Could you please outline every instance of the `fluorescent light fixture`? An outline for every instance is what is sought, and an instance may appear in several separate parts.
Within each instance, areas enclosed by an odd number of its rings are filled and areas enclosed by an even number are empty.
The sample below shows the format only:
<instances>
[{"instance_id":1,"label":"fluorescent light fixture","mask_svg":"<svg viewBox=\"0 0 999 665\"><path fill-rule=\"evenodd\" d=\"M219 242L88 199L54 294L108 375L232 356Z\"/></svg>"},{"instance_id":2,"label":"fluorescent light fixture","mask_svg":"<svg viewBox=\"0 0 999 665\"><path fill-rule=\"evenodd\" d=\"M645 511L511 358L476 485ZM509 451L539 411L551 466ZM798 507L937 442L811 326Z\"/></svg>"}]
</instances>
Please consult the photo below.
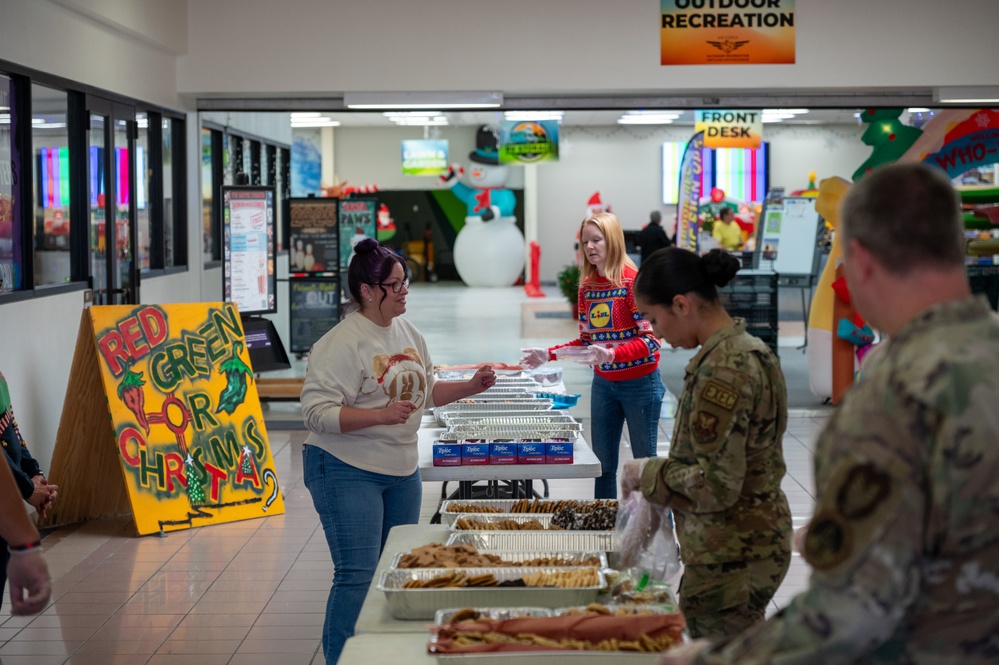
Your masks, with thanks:
<instances>
[{"instance_id":1,"label":"fluorescent light fixture","mask_svg":"<svg viewBox=\"0 0 999 665\"><path fill-rule=\"evenodd\" d=\"M318 112L291 112L290 116L292 120L310 118L316 118L321 117L322 114Z\"/></svg>"},{"instance_id":2,"label":"fluorescent light fixture","mask_svg":"<svg viewBox=\"0 0 999 665\"><path fill-rule=\"evenodd\" d=\"M434 117L442 115L441 111L432 110L434 111L391 111L385 112L381 115L394 121L398 118L425 117Z\"/></svg>"},{"instance_id":3,"label":"fluorescent light fixture","mask_svg":"<svg viewBox=\"0 0 999 665\"><path fill-rule=\"evenodd\" d=\"M810 113L808 109L763 109L762 112L764 115L773 114L778 114L780 115L789 114L793 116L797 115Z\"/></svg>"},{"instance_id":4,"label":"fluorescent light fixture","mask_svg":"<svg viewBox=\"0 0 999 665\"><path fill-rule=\"evenodd\" d=\"M400 126L445 126L449 124L448 119L444 116L437 116L433 117L421 117L399 118L393 118L393 122Z\"/></svg>"},{"instance_id":5,"label":"fluorescent light fixture","mask_svg":"<svg viewBox=\"0 0 999 665\"><path fill-rule=\"evenodd\" d=\"M637 110L635 111L628 111L617 120L617 124L670 124L681 116L681 113L669 111L649 110Z\"/></svg>"},{"instance_id":6,"label":"fluorescent light fixture","mask_svg":"<svg viewBox=\"0 0 999 665\"><path fill-rule=\"evenodd\" d=\"M322 127L336 127L341 125L340 121L335 120L327 116L322 116L318 114L313 117L291 118L291 128Z\"/></svg>"},{"instance_id":7,"label":"fluorescent light fixture","mask_svg":"<svg viewBox=\"0 0 999 665\"><path fill-rule=\"evenodd\" d=\"M933 111L928 108L915 107L913 108L909 108L906 110L910 113L932 113Z\"/></svg>"},{"instance_id":8,"label":"fluorescent light fixture","mask_svg":"<svg viewBox=\"0 0 999 665\"><path fill-rule=\"evenodd\" d=\"M510 121L534 121L555 120L561 122L564 117L564 111L506 111L504 114L504 119Z\"/></svg>"},{"instance_id":9,"label":"fluorescent light fixture","mask_svg":"<svg viewBox=\"0 0 999 665\"><path fill-rule=\"evenodd\" d=\"M500 107L503 102L503 95L499 92L478 92L474 91L460 92L349 92L344 94L344 102L347 107L353 109L392 109L493 108Z\"/></svg>"},{"instance_id":10,"label":"fluorescent light fixture","mask_svg":"<svg viewBox=\"0 0 999 665\"><path fill-rule=\"evenodd\" d=\"M964 86L962 87L942 87L937 89L934 94L935 101L942 103L963 103L968 104L991 103L999 103L999 86Z\"/></svg>"}]
</instances>

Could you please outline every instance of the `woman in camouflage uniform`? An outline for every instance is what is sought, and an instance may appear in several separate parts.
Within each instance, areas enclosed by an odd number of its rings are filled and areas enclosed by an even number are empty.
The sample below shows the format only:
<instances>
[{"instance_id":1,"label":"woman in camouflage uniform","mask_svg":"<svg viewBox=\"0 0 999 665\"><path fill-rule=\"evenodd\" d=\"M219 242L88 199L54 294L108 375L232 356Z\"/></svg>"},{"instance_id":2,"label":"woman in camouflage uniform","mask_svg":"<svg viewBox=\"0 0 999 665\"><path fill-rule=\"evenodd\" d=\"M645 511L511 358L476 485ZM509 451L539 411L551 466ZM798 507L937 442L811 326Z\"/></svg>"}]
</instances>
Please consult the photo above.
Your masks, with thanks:
<instances>
[{"instance_id":1,"label":"woman in camouflage uniform","mask_svg":"<svg viewBox=\"0 0 999 665\"><path fill-rule=\"evenodd\" d=\"M672 508L685 569L680 588L680 603L693 637L732 635L764 618L765 609L788 570L791 552L791 518L788 503L780 487L785 470L781 443L787 420L786 385L776 356L760 339L747 334L745 320L731 318L720 303L716 287L728 284L740 267L739 261L722 250L713 250L703 257L677 247L660 250L641 266L635 281L635 297L640 313L650 321L655 334L675 347L702 349L688 363L668 457L628 461L622 475L622 493L640 489L647 499Z\"/></svg>"}]
</instances>

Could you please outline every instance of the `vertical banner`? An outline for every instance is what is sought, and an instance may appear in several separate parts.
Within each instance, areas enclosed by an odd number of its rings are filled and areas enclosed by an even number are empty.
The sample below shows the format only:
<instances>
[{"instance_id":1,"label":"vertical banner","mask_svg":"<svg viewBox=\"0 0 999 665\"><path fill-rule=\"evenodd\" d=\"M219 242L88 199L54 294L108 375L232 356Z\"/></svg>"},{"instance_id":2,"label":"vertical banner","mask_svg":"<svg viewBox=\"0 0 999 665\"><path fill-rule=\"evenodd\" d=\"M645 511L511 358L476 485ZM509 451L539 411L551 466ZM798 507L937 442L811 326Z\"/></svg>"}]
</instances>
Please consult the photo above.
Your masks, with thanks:
<instances>
[{"instance_id":1,"label":"vertical banner","mask_svg":"<svg viewBox=\"0 0 999 665\"><path fill-rule=\"evenodd\" d=\"M333 198L297 198L289 200L289 271L293 273L308 273L337 272L339 265L339 225L338 221L339 199Z\"/></svg>"},{"instance_id":2,"label":"vertical banner","mask_svg":"<svg viewBox=\"0 0 999 665\"><path fill-rule=\"evenodd\" d=\"M355 245L365 238L376 238L377 203L375 199L351 199L340 200L339 212L340 216L340 231L339 235L340 253L340 269L345 271L348 267Z\"/></svg>"},{"instance_id":3,"label":"vertical banner","mask_svg":"<svg viewBox=\"0 0 999 665\"><path fill-rule=\"evenodd\" d=\"M526 164L548 161L558 161L559 151L559 131L558 122L553 120L541 121L503 121L500 126L499 139L499 163Z\"/></svg>"},{"instance_id":4,"label":"vertical banner","mask_svg":"<svg viewBox=\"0 0 999 665\"><path fill-rule=\"evenodd\" d=\"M661 65L771 64L795 64L795 0L660 0Z\"/></svg>"},{"instance_id":5,"label":"vertical banner","mask_svg":"<svg viewBox=\"0 0 999 665\"><path fill-rule=\"evenodd\" d=\"M67 500L65 520L94 519L119 511L126 494L139 535L281 514L284 509L238 310L232 303L198 303L190 304L101 306L84 310L75 355L51 470Z\"/></svg>"},{"instance_id":6,"label":"vertical banner","mask_svg":"<svg viewBox=\"0 0 999 665\"><path fill-rule=\"evenodd\" d=\"M704 136L703 132L697 132L688 143L684 153L681 165L679 185L679 197L677 205L677 228L675 238L676 245L681 248L696 252L698 248L698 237L699 225L698 212L701 195L701 176L703 168L703 159Z\"/></svg>"}]
</instances>

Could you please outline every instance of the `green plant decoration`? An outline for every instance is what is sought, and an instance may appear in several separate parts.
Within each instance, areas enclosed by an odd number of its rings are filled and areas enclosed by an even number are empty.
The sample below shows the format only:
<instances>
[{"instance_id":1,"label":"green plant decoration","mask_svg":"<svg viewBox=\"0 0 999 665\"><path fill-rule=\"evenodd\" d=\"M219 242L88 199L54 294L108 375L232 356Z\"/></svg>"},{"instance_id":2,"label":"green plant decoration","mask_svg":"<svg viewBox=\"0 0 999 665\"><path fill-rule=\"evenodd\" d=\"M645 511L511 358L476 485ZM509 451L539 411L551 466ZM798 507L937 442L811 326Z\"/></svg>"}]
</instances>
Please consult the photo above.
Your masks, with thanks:
<instances>
[{"instance_id":1,"label":"green plant decoration","mask_svg":"<svg viewBox=\"0 0 999 665\"><path fill-rule=\"evenodd\" d=\"M568 300L574 310L578 307L578 296L580 273L579 266L572 264L567 266L557 274L558 285L561 291Z\"/></svg>"}]
</instances>

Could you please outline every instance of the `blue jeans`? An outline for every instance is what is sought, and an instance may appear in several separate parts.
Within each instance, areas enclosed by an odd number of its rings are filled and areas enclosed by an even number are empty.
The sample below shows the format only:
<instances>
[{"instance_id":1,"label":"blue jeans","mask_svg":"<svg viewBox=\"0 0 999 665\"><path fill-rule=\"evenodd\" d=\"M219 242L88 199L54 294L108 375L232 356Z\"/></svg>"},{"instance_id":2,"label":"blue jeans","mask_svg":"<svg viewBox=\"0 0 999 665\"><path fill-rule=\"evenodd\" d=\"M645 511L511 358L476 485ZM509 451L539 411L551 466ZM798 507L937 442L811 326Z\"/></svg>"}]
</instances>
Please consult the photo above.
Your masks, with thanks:
<instances>
[{"instance_id":1,"label":"blue jeans","mask_svg":"<svg viewBox=\"0 0 999 665\"><path fill-rule=\"evenodd\" d=\"M318 447L306 444L303 450L304 482L311 494L329 545L334 566L333 580L328 599L322 641L326 664L335 665L346 640L353 635L355 623L372 580L389 531L393 526L418 523L422 499L422 483L419 470L408 476L397 477L370 472L349 465Z\"/></svg>"},{"instance_id":2,"label":"blue jeans","mask_svg":"<svg viewBox=\"0 0 999 665\"><path fill-rule=\"evenodd\" d=\"M617 471L619 460L619 450L624 422L627 421L630 440L634 458L640 458L656 456L659 417L665 392L665 387L658 370L645 376L621 381L611 381L594 373L591 391L591 445L602 466L602 475L595 480L594 496L598 499L617 498Z\"/></svg>"}]
</instances>

